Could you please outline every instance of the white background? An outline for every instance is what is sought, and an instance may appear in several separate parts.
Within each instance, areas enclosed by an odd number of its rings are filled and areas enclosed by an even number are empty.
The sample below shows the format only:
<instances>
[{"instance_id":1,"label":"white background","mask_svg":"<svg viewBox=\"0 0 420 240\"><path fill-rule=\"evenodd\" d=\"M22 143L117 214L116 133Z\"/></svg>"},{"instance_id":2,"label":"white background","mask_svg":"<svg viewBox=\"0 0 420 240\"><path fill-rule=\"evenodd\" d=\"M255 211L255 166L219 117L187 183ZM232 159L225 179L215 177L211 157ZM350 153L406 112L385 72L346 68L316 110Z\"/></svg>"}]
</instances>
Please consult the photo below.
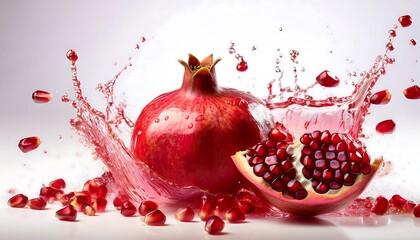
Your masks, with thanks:
<instances>
[{"instance_id":1,"label":"white background","mask_svg":"<svg viewBox=\"0 0 420 240\"><path fill-rule=\"evenodd\" d=\"M18 232L20 219L24 217L26 226L42 229L37 234L46 236L46 225L53 221L53 211L39 212L9 209L5 206L10 188L34 197L40 186L58 177L66 178L70 189L79 188L83 181L101 173L100 161L93 161L89 150L78 142L78 137L69 127L68 121L75 114L73 109L59 100L71 85L71 76L69 63L65 56L67 50L74 47L79 53L78 69L85 93L91 102L98 107L102 106L100 95L94 89L96 85L112 78L127 61L128 57L133 56L133 67L123 75L117 91L125 93L129 114L134 120L142 107L157 95L180 86L183 70L176 60L187 58L187 53L192 53L201 59L211 53L223 59L217 66L220 85L238 87L264 97L265 83L276 76L274 69L278 47L284 55L282 68L291 73L287 58L290 48L300 51L299 61L306 70L299 79L312 81L321 70L329 69L342 79L355 80L346 74L354 71L358 73L369 68L377 55L383 53L389 30L400 15L410 14L414 21L410 28L397 30L396 49L392 54L398 61L387 69L387 73L376 86L376 90L387 88L393 93L392 101L387 106L373 106L364 126L369 139L367 143L371 154L392 162L392 171L387 176L376 179L365 194L375 196L383 194L389 197L395 192L420 203L420 183L417 179L420 163L417 153L420 133L418 108L420 101L407 101L402 94L402 89L420 82L419 49L408 44L410 38L419 39L420 4L416 1L340 1L303 1L290 3L286 1L57 1L22 1L2 0L0 4L0 99L1 156L0 178L1 214L6 215L2 219L0 233L4 236ZM356 227L367 224L359 219L328 219L327 224L309 224L308 234L315 236L339 231L339 238L348 239L382 235L382 239L389 238L400 226L407 227L407 239L415 232L419 233L419 221L406 217L374 219L382 225L374 230L368 227ZM149 228L125 233L127 238L150 234L156 238L168 238L175 227L178 235L203 239L200 222L191 227L174 222L167 229ZM307 229L307 224L282 225L276 220L267 223L259 221L227 227L229 234L220 237L231 238L249 236L249 231L263 225L278 229L296 229L285 235L290 236L301 228ZM65 234L69 238L83 238L89 235L86 225L95 229L95 224L114 225L122 228L126 223L115 223L109 214L74 225L53 223L67 231L75 228L76 234ZM42 143L38 150L24 154L16 147L21 138L34 135L41 137ZM243 74L235 71L236 59L227 52L231 41L235 42L237 51L243 54L249 65L249 70ZM393 118L397 125L396 133L388 136L380 136L373 131L377 121ZM49 104L34 104L30 95L37 89L50 91L55 96ZM147 39L139 51L133 49L143 35ZM131 218L129 226L140 225ZM22 231L23 236L30 236L29 232ZM264 235L271 229L265 226ZM258 50L250 51L254 44ZM361 228L367 235L358 233Z\"/></svg>"}]
</instances>

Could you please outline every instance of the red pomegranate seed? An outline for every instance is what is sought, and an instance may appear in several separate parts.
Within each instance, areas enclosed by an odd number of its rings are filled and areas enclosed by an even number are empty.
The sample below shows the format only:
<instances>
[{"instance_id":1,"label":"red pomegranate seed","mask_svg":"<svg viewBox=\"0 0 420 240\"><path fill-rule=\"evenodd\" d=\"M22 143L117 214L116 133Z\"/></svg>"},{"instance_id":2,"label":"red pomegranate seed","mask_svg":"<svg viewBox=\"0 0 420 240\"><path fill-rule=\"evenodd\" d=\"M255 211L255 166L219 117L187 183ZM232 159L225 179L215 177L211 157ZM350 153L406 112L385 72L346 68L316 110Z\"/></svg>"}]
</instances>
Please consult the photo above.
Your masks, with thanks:
<instances>
[{"instance_id":1,"label":"red pomegranate seed","mask_svg":"<svg viewBox=\"0 0 420 240\"><path fill-rule=\"evenodd\" d=\"M413 213L415 217L420 217L420 204L419 204L415 206L413 210Z\"/></svg>"},{"instance_id":2,"label":"red pomegranate seed","mask_svg":"<svg viewBox=\"0 0 420 240\"><path fill-rule=\"evenodd\" d=\"M414 208L415 208L416 204L415 202L411 201L407 201L403 208L403 211L406 213L412 213Z\"/></svg>"},{"instance_id":3,"label":"red pomegranate seed","mask_svg":"<svg viewBox=\"0 0 420 240\"><path fill-rule=\"evenodd\" d=\"M245 215L239 207L233 207L227 211L225 217L226 220L231 223L239 223L244 222L245 218Z\"/></svg>"},{"instance_id":4,"label":"red pomegranate seed","mask_svg":"<svg viewBox=\"0 0 420 240\"><path fill-rule=\"evenodd\" d=\"M415 46L416 46L417 43L415 39L410 39L409 42L410 45Z\"/></svg>"},{"instance_id":5,"label":"red pomegranate seed","mask_svg":"<svg viewBox=\"0 0 420 240\"><path fill-rule=\"evenodd\" d=\"M338 85L340 81L337 77L333 77L330 75L328 70L326 70L322 72L316 77L316 80L321 86L326 87L334 87Z\"/></svg>"},{"instance_id":6,"label":"red pomegranate seed","mask_svg":"<svg viewBox=\"0 0 420 240\"><path fill-rule=\"evenodd\" d=\"M190 207L186 206L178 209L175 215L175 217L178 221L185 222L191 222L194 218L194 214L195 216L193 209Z\"/></svg>"},{"instance_id":7,"label":"red pomegranate seed","mask_svg":"<svg viewBox=\"0 0 420 240\"><path fill-rule=\"evenodd\" d=\"M44 201L48 203L53 203L56 199L57 201L56 196L57 192L59 192L58 190L52 187L42 187L40 190L40 192L39 197L43 199Z\"/></svg>"},{"instance_id":8,"label":"red pomegranate seed","mask_svg":"<svg viewBox=\"0 0 420 240\"><path fill-rule=\"evenodd\" d=\"M114 205L116 209L121 210L122 204L123 202L120 197L115 197L113 201L113 205Z\"/></svg>"},{"instance_id":9,"label":"red pomegranate seed","mask_svg":"<svg viewBox=\"0 0 420 240\"><path fill-rule=\"evenodd\" d=\"M208 220L212 215L213 217L214 207L209 197L205 196L206 197L203 197L201 208L199 214L199 216L202 221L205 221Z\"/></svg>"},{"instance_id":10,"label":"red pomegranate seed","mask_svg":"<svg viewBox=\"0 0 420 240\"><path fill-rule=\"evenodd\" d=\"M420 87L417 85L413 85L413 86L406 88L403 92L404 96L408 99L420 99Z\"/></svg>"},{"instance_id":11,"label":"red pomegranate seed","mask_svg":"<svg viewBox=\"0 0 420 240\"><path fill-rule=\"evenodd\" d=\"M106 185L101 178L94 178L96 179L89 180L84 184L83 191L89 192L93 199L98 198L105 198L108 192Z\"/></svg>"},{"instance_id":12,"label":"red pomegranate seed","mask_svg":"<svg viewBox=\"0 0 420 240\"><path fill-rule=\"evenodd\" d=\"M142 201L138 209L138 211L141 216L145 216L149 213L157 209L158 209L158 204L156 202L148 200L144 201Z\"/></svg>"},{"instance_id":13,"label":"red pomegranate seed","mask_svg":"<svg viewBox=\"0 0 420 240\"><path fill-rule=\"evenodd\" d=\"M37 90L32 94L32 98L35 103L45 103L49 102L52 98L52 94L46 91L38 90Z\"/></svg>"},{"instance_id":14,"label":"red pomegranate seed","mask_svg":"<svg viewBox=\"0 0 420 240\"><path fill-rule=\"evenodd\" d=\"M75 221L77 217L77 212L75 208L71 205L69 205L61 209L56 212L56 216L59 220L64 221Z\"/></svg>"},{"instance_id":15,"label":"red pomegranate seed","mask_svg":"<svg viewBox=\"0 0 420 240\"><path fill-rule=\"evenodd\" d=\"M400 17L399 16L398 20L400 23L402 27L408 27L412 24L412 20L410 15L405 15Z\"/></svg>"},{"instance_id":16,"label":"red pomegranate seed","mask_svg":"<svg viewBox=\"0 0 420 240\"><path fill-rule=\"evenodd\" d=\"M157 209L150 212L145 216L144 221L147 225L156 226L161 226L165 224L166 220L166 216L158 209Z\"/></svg>"},{"instance_id":17,"label":"red pomegranate seed","mask_svg":"<svg viewBox=\"0 0 420 240\"><path fill-rule=\"evenodd\" d=\"M8 206L15 208L23 208L27 205L28 199L28 197L22 194L16 194L8 200Z\"/></svg>"},{"instance_id":18,"label":"red pomegranate seed","mask_svg":"<svg viewBox=\"0 0 420 240\"><path fill-rule=\"evenodd\" d=\"M389 103L391 99L391 94L389 90L387 89L374 93L370 98L370 101L372 104L381 105Z\"/></svg>"},{"instance_id":19,"label":"red pomegranate seed","mask_svg":"<svg viewBox=\"0 0 420 240\"><path fill-rule=\"evenodd\" d=\"M64 189L66 186L66 182L64 181L65 180L60 178L50 182L49 186L59 190L62 189Z\"/></svg>"},{"instance_id":20,"label":"red pomegranate seed","mask_svg":"<svg viewBox=\"0 0 420 240\"><path fill-rule=\"evenodd\" d=\"M108 202L107 201L105 198L98 198L93 201L92 206L96 211L96 212L101 213L106 211L106 207Z\"/></svg>"},{"instance_id":21,"label":"red pomegranate seed","mask_svg":"<svg viewBox=\"0 0 420 240\"><path fill-rule=\"evenodd\" d=\"M389 201L384 197L382 196L380 196L376 198L372 212L378 215L382 215L385 214L388 209L389 205Z\"/></svg>"},{"instance_id":22,"label":"red pomegranate seed","mask_svg":"<svg viewBox=\"0 0 420 240\"><path fill-rule=\"evenodd\" d=\"M66 56L68 59L69 60L73 63L75 63L78 59L78 55L76 51L72 49L71 49L67 51Z\"/></svg>"},{"instance_id":23,"label":"red pomegranate seed","mask_svg":"<svg viewBox=\"0 0 420 240\"><path fill-rule=\"evenodd\" d=\"M407 202L407 200L399 195L398 194L394 194L396 195L393 195L389 201L389 203L390 205L399 209L402 209Z\"/></svg>"},{"instance_id":24,"label":"red pomegranate seed","mask_svg":"<svg viewBox=\"0 0 420 240\"><path fill-rule=\"evenodd\" d=\"M376 132L382 134L390 134L394 132L396 126L394 121L390 119L389 119L381 122L376 125Z\"/></svg>"},{"instance_id":25,"label":"red pomegranate seed","mask_svg":"<svg viewBox=\"0 0 420 240\"><path fill-rule=\"evenodd\" d=\"M88 216L94 216L96 215L96 211L94 207L87 205L83 208L83 213Z\"/></svg>"},{"instance_id":26,"label":"red pomegranate seed","mask_svg":"<svg viewBox=\"0 0 420 240\"><path fill-rule=\"evenodd\" d=\"M29 137L21 139L18 145L19 149L23 152L26 153L34 150L38 148L41 143L41 141L39 137L35 136L31 137Z\"/></svg>"},{"instance_id":27,"label":"red pomegranate seed","mask_svg":"<svg viewBox=\"0 0 420 240\"><path fill-rule=\"evenodd\" d=\"M239 62L236 67L237 71L242 72L246 71L248 68L247 62L246 62L243 60Z\"/></svg>"},{"instance_id":28,"label":"red pomegranate seed","mask_svg":"<svg viewBox=\"0 0 420 240\"><path fill-rule=\"evenodd\" d=\"M70 205L72 205L78 212L82 212L85 207L91 203L86 196L82 195L75 195L70 201Z\"/></svg>"},{"instance_id":29,"label":"red pomegranate seed","mask_svg":"<svg viewBox=\"0 0 420 240\"><path fill-rule=\"evenodd\" d=\"M75 195L75 193L73 192L69 192L71 193L65 194L59 199L59 200L63 206L65 206L69 204L70 204L70 202Z\"/></svg>"},{"instance_id":30,"label":"red pomegranate seed","mask_svg":"<svg viewBox=\"0 0 420 240\"><path fill-rule=\"evenodd\" d=\"M126 217L129 217L135 215L137 211L136 207L129 201L126 201L122 203L121 210L121 214Z\"/></svg>"},{"instance_id":31,"label":"red pomegranate seed","mask_svg":"<svg viewBox=\"0 0 420 240\"><path fill-rule=\"evenodd\" d=\"M240 208L243 213L248 214L253 213L255 210L254 206L250 203L246 202L238 202L238 204L237 204L239 208Z\"/></svg>"},{"instance_id":32,"label":"red pomegranate seed","mask_svg":"<svg viewBox=\"0 0 420 240\"><path fill-rule=\"evenodd\" d=\"M29 207L30 208L36 210L44 210L46 207L47 203L41 198L33 198L35 199L30 199L27 204Z\"/></svg>"},{"instance_id":33,"label":"red pomegranate seed","mask_svg":"<svg viewBox=\"0 0 420 240\"><path fill-rule=\"evenodd\" d=\"M213 216L206 220L205 227L204 226L205 231L209 233L210 234L220 234L224 228L225 224L223 220L220 218L216 216Z\"/></svg>"}]
</instances>

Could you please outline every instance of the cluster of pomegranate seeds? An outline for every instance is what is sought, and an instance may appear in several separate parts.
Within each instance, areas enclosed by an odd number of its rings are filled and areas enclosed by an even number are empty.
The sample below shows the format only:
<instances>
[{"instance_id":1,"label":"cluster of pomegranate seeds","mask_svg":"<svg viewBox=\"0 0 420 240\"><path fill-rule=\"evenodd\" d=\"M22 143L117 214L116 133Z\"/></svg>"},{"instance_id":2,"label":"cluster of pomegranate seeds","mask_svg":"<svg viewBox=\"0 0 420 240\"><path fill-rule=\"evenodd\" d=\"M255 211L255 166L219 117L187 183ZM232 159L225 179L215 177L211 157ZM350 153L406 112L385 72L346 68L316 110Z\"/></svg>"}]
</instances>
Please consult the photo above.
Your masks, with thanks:
<instances>
[{"instance_id":1,"label":"cluster of pomegranate seeds","mask_svg":"<svg viewBox=\"0 0 420 240\"><path fill-rule=\"evenodd\" d=\"M391 99L391 94L389 90L387 89L380 91L373 94L370 98L370 102L373 104L379 105L383 105L389 103Z\"/></svg>"},{"instance_id":2,"label":"cluster of pomegranate seeds","mask_svg":"<svg viewBox=\"0 0 420 240\"><path fill-rule=\"evenodd\" d=\"M211 216L210 218L206 220L205 227L204 226L205 231L209 233L210 234L220 234L224 228L225 227L225 223L224 222L220 217L216 216Z\"/></svg>"},{"instance_id":3,"label":"cluster of pomegranate seeds","mask_svg":"<svg viewBox=\"0 0 420 240\"><path fill-rule=\"evenodd\" d=\"M396 124L395 123L392 119L388 119L378 123L376 126L376 132L382 134L390 134L394 132Z\"/></svg>"},{"instance_id":4,"label":"cluster of pomegranate seeds","mask_svg":"<svg viewBox=\"0 0 420 240\"><path fill-rule=\"evenodd\" d=\"M175 215L175 217L178 221L185 222L191 222L194 218L195 214L193 209L190 207L186 206L178 209Z\"/></svg>"},{"instance_id":5,"label":"cluster of pomegranate seeds","mask_svg":"<svg viewBox=\"0 0 420 240\"><path fill-rule=\"evenodd\" d=\"M35 103L48 103L52 98L52 94L49 92L41 90L37 90L33 92L32 97L32 98Z\"/></svg>"},{"instance_id":6,"label":"cluster of pomegranate seeds","mask_svg":"<svg viewBox=\"0 0 420 240\"><path fill-rule=\"evenodd\" d=\"M165 224L166 220L166 216L158 209L156 209L146 214L144 221L147 225L154 226L161 226Z\"/></svg>"},{"instance_id":7,"label":"cluster of pomegranate seeds","mask_svg":"<svg viewBox=\"0 0 420 240\"><path fill-rule=\"evenodd\" d=\"M330 71L326 70L322 72L316 77L316 80L321 86L326 87L334 87L339 85L340 80L336 77L332 77L329 72Z\"/></svg>"},{"instance_id":8,"label":"cluster of pomegranate seeds","mask_svg":"<svg viewBox=\"0 0 420 240\"><path fill-rule=\"evenodd\" d=\"M363 174L369 174L371 171L370 158L365 149L347 136L339 133L335 133L331 134L328 130L322 131L315 131L310 134L305 134L299 139L303 146L300 161L303 166L302 172L306 179L311 180L313 189L318 193L325 193L332 189L339 189L343 186L350 186L354 184L358 175Z\"/></svg>"},{"instance_id":9,"label":"cluster of pomegranate seeds","mask_svg":"<svg viewBox=\"0 0 420 240\"><path fill-rule=\"evenodd\" d=\"M38 148L41 143L41 142L40 138L36 136L34 136L30 137L24 138L19 141L18 146L21 151L25 153L32 151Z\"/></svg>"},{"instance_id":10,"label":"cluster of pomegranate seeds","mask_svg":"<svg viewBox=\"0 0 420 240\"><path fill-rule=\"evenodd\" d=\"M420 87L418 85L414 85L410 87L409 87L404 90L403 91L404 96L408 99L420 99Z\"/></svg>"}]
</instances>

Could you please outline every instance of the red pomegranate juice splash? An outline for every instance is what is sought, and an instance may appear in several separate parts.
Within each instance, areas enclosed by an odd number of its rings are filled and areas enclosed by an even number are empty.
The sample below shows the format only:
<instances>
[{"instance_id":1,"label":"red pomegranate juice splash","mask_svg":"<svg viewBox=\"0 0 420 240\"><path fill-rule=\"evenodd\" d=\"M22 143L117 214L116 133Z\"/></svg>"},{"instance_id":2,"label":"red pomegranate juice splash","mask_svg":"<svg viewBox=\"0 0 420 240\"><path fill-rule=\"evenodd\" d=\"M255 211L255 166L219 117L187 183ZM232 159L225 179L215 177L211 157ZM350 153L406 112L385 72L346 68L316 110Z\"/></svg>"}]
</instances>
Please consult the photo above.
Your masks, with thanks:
<instances>
[{"instance_id":1,"label":"red pomegranate juice splash","mask_svg":"<svg viewBox=\"0 0 420 240\"><path fill-rule=\"evenodd\" d=\"M68 50L67 57L71 63L72 77L75 99L71 100L66 94L61 101L70 103L77 110L77 115L70 122L74 128L87 144L93 147L97 156L102 160L114 177L117 191L121 191L132 200L139 203L143 200L153 200L163 204L168 204L190 199L196 199L204 193L195 187L179 187L164 180L139 161L134 161L134 156L120 137L120 133L127 127L132 131L133 123L124 113L125 103L114 103L114 86L120 77L131 64L129 63L110 81L103 85L98 85L98 90L103 93L107 102L107 106L104 112L97 110L89 104L82 92L81 83L78 78L76 64L79 55L73 50ZM362 137L362 125L371 105L372 89L380 77L386 73L386 67L396 61L388 55L394 50L393 41L396 35L396 25L389 33L389 37L384 53L376 58L372 68L360 74L360 79L351 95L340 97L331 97L324 99L317 99L309 95L308 91L321 82L324 87L333 87L339 85L339 80L329 75L327 71L322 72L316 82L305 88L299 86L297 71L297 59L299 52L295 50L290 51L291 60L295 65L293 69L295 78L294 87L283 87L282 78L283 74L277 79L269 82L268 88L269 94L266 99L267 106L271 109L275 120L281 123L296 136L317 130L327 130L340 133L348 133L355 139ZM235 54L239 62L237 68L239 72L247 71L248 66L241 55ZM404 27L411 25L411 18L404 16L404 19L398 19ZM236 53L232 42L228 53ZM273 93L276 82L279 89L278 94ZM276 72L282 73L277 61Z\"/></svg>"}]
</instances>

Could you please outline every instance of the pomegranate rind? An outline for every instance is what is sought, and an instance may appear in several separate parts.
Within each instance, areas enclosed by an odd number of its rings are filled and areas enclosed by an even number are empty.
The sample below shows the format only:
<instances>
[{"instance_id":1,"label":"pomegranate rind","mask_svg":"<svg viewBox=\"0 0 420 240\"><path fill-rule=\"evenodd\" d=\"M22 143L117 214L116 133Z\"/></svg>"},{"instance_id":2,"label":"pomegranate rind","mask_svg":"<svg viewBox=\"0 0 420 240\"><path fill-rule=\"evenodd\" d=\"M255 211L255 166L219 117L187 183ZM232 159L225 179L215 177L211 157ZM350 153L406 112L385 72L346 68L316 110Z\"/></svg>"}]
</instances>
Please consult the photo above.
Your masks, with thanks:
<instances>
[{"instance_id":1,"label":"pomegranate rind","mask_svg":"<svg viewBox=\"0 0 420 240\"><path fill-rule=\"evenodd\" d=\"M353 201L363 192L378 170L382 166L383 160L382 158L377 158L371 165L372 169L370 173L366 175L359 175L352 186L344 186L338 191L332 191L326 194L318 194L311 188L307 189L308 195L306 198L301 200L288 198L281 193L275 190L260 177L256 176L253 172L253 168L248 165L248 162L245 156L246 151L240 151L233 155L232 158L234 163L240 172L258 194L265 199L275 207L283 211L296 215L305 216L313 216L332 212L341 208Z\"/></svg>"}]
</instances>

